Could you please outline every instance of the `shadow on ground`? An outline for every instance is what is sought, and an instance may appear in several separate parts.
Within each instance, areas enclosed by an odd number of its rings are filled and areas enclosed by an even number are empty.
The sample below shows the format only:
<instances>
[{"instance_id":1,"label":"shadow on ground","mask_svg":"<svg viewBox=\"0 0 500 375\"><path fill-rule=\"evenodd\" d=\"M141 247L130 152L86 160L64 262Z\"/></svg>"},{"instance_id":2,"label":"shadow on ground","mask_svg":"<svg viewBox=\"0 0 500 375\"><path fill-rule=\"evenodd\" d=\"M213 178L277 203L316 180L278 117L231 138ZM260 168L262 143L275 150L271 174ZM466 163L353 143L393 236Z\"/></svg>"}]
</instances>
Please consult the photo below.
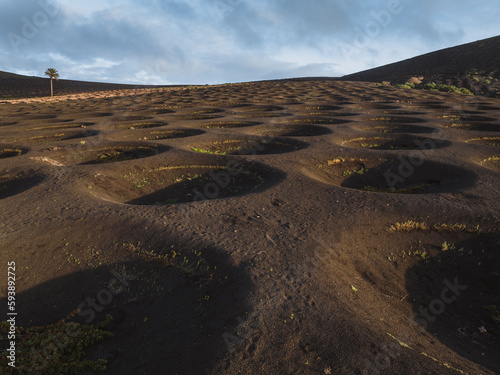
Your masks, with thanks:
<instances>
[{"instance_id":1,"label":"shadow on ground","mask_svg":"<svg viewBox=\"0 0 500 375\"><path fill-rule=\"evenodd\" d=\"M172 238L159 232L143 242L116 242L113 247L107 247L112 240L100 245L90 242L85 243L82 247L85 251L76 251L68 256L68 261L81 269L50 280L18 294L16 298L19 315L17 326L28 326L52 324L74 313L70 320L78 323L96 325L111 314L114 321L106 329L114 335L90 347L87 351L90 360L104 359L108 361L106 374L123 374L128 373L143 374L199 374L207 372L228 349L222 334L234 331L237 317L249 310L244 301L252 284L244 271L231 265L228 257L216 248ZM39 374L59 373L51 361L55 354L40 353L49 360ZM18 352L18 363L22 363L23 353ZM1 344L3 349L7 348L5 339ZM3 297L0 305L8 306ZM59 350L66 350L64 344Z\"/></svg>"},{"instance_id":2,"label":"shadow on ground","mask_svg":"<svg viewBox=\"0 0 500 375\"><path fill-rule=\"evenodd\" d=\"M431 333L440 341L460 355L490 369L496 373L500 372L498 357L500 349L500 247L500 236L496 234L474 235L468 239L449 245L449 249L441 252L438 256L423 261L408 270L406 283L409 294L409 300L414 301L415 322Z\"/></svg>"}]
</instances>

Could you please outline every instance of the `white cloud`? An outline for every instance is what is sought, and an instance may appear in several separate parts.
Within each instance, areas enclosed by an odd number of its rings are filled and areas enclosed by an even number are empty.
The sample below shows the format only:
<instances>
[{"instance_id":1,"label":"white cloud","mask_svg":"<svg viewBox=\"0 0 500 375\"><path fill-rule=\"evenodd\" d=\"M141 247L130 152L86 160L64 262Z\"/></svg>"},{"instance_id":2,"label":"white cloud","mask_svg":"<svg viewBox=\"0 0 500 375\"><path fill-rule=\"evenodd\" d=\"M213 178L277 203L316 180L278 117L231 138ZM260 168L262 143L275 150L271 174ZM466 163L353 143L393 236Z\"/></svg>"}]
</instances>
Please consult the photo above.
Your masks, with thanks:
<instances>
[{"instance_id":1,"label":"white cloud","mask_svg":"<svg viewBox=\"0 0 500 375\"><path fill-rule=\"evenodd\" d=\"M22 33L23 17L31 18L39 9L38 0L3 0L0 16L0 53L1 69L14 72L29 71L43 71L48 64L65 73L64 78L144 83L216 83L287 77L294 75L343 75L450 46L500 34L500 8L485 0L472 3L464 0L424 0L417 2L401 0L403 12L392 15L388 25L384 26L360 48L355 46L355 40L370 22L374 21L373 12L387 11L387 0L377 0L369 3L335 0L318 0L307 2L300 0L167 0L58 0L62 10L15 52L6 36L10 32Z\"/></svg>"},{"instance_id":2,"label":"white cloud","mask_svg":"<svg viewBox=\"0 0 500 375\"><path fill-rule=\"evenodd\" d=\"M79 65L79 68L84 69L106 69L111 68L117 65L119 65L119 63L101 58L96 58L92 63L84 64Z\"/></svg>"}]
</instances>

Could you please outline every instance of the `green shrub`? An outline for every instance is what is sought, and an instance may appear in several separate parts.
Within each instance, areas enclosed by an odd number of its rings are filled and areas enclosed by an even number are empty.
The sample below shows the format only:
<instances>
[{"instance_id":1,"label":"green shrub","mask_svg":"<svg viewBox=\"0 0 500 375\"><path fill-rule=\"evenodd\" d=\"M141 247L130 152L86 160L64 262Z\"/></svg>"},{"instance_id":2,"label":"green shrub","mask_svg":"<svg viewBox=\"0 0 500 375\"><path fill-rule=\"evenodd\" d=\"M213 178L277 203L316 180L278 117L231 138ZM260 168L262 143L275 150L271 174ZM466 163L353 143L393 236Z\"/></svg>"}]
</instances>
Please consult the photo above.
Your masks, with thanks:
<instances>
[{"instance_id":1,"label":"green shrub","mask_svg":"<svg viewBox=\"0 0 500 375\"><path fill-rule=\"evenodd\" d=\"M466 95L470 95L472 96L474 95L469 89L465 88L460 88L461 93Z\"/></svg>"},{"instance_id":2,"label":"green shrub","mask_svg":"<svg viewBox=\"0 0 500 375\"><path fill-rule=\"evenodd\" d=\"M471 91L466 88L460 88L453 85L439 84L438 86L435 82L424 84L415 84L407 82L408 83L396 85L396 87L400 88L409 89L415 88L416 89L436 91L464 94L465 95L475 95Z\"/></svg>"},{"instance_id":3,"label":"green shrub","mask_svg":"<svg viewBox=\"0 0 500 375\"><path fill-rule=\"evenodd\" d=\"M399 88L410 89L415 88L415 84L411 83L406 83L404 84L399 84L395 86Z\"/></svg>"},{"instance_id":4,"label":"green shrub","mask_svg":"<svg viewBox=\"0 0 500 375\"><path fill-rule=\"evenodd\" d=\"M432 82L433 83L424 84L420 87L423 89L429 90L433 90L436 89L436 84Z\"/></svg>"}]
</instances>

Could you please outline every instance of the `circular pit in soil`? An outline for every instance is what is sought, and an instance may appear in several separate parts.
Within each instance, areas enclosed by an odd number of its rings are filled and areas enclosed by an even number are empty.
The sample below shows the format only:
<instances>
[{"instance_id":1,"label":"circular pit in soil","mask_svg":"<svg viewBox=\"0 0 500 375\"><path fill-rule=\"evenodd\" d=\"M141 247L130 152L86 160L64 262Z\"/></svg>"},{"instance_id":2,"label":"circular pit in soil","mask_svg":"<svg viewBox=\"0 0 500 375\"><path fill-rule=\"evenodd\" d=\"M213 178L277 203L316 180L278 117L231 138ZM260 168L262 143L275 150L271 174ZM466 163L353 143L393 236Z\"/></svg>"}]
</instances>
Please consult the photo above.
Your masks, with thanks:
<instances>
[{"instance_id":1,"label":"circular pit in soil","mask_svg":"<svg viewBox=\"0 0 500 375\"><path fill-rule=\"evenodd\" d=\"M251 155L262 154L262 155L286 153L296 151L307 147L307 143L291 139L267 137L252 137L250 138L245 138L229 139L196 145L190 148L192 151L209 154L220 155Z\"/></svg>"},{"instance_id":2,"label":"circular pit in soil","mask_svg":"<svg viewBox=\"0 0 500 375\"><path fill-rule=\"evenodd\" d=\"M70 146L46 153L44 156L51 160L56 162L60 165L78 165L114 163L123 161L139 159L154 156L166 150L165 146L139 144L130 143L128 144L115 144L101 145L98 147L94 147L90 144L88 145Z\"/></svg>"},{"instance_id":3,"label":"circular pit in soil","mask_svg":"<svg viewBox=\"0 0 500 375\"><path fill-rule=\"evenodd\" d=\"M179 203L196 202L240 196L261 190L280 182L284 177L284 173L258 163L249 163L223 157L206 155L202 158L192 158L182 164L169 164L150 169L137 168L126 171L109 170L91 178L87 183L93 195L105 200L132 205L167 205Z\"/></svg>"},{"instance_id":4,"label":"circular pit in soil","mask_svg":"<svg viewBox=\"0 0 500 375\"><path fill-rule=\"evenodd\" d=\"M445 140L420 137L407 134L388 135L375 137L359 137L344 141L342 145L354 148L381 150L427 150L438 149L449 146L450 142Z\"/></svg>"},{"instance_id":5,"label":"circular pit in soil","mask_svg":"<svg viewBox=\"0 0 500 375\"><path fill-rule=\"evenodd\" d=\"M22 193L28 190L42 182L44 180L44 176L31 171L0 171L0 200Z\"/></svg>"},{"instance_id":6,"label":"circular pit in soil","mask_svg":"<svg viewBox=\"0 0 500 375\"><path fill-rule=\"evenodd\" d=\"M475 174L467 169L437 162L422 159L419 150L413 155L396 157L376 158L370 156L362 157L338 157L316 163L314 175L325 182L342 187L370 192L400 194L420 194L437 193L457 191L473 185L477 178Z\"/></svg>"}]
</instances>

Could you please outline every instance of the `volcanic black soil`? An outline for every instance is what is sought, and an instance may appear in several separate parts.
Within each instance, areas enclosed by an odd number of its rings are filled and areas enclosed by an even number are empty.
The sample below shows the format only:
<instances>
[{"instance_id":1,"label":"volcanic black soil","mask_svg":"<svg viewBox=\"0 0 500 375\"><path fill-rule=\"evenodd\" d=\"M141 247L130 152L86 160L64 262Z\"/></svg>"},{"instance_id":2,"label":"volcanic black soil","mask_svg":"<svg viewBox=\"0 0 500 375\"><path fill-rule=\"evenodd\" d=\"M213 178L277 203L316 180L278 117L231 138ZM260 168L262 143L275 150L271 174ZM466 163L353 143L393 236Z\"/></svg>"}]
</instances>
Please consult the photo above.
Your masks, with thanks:
<instances>
[{"instance_id":1,"label":"volcanic black soil","mask_svg":"<svg viewBox=\"0 0 500 375\"><path fill-rule=\"evenodd\" d=\"M87 360L107 359L107 374L492 374L500 372L500 206L498 196L500 160L500 99L379 86L374 83L303 79L194 87L154 89L113 97L91 96L77 100L9 101L0 102L0 258L6 278L8 261L16 264L16 306L18 327L46 326L64 319L94 326L111 314L114 322L105 328L114 335L87 348ZM48 362L38 372L60 374L47 353ZM7 288L2 288L0 304L5 318ZM0 372L11 373L4 355ZM18 351L18 363L28 364Z\"/></svg>"}]
</instances>

